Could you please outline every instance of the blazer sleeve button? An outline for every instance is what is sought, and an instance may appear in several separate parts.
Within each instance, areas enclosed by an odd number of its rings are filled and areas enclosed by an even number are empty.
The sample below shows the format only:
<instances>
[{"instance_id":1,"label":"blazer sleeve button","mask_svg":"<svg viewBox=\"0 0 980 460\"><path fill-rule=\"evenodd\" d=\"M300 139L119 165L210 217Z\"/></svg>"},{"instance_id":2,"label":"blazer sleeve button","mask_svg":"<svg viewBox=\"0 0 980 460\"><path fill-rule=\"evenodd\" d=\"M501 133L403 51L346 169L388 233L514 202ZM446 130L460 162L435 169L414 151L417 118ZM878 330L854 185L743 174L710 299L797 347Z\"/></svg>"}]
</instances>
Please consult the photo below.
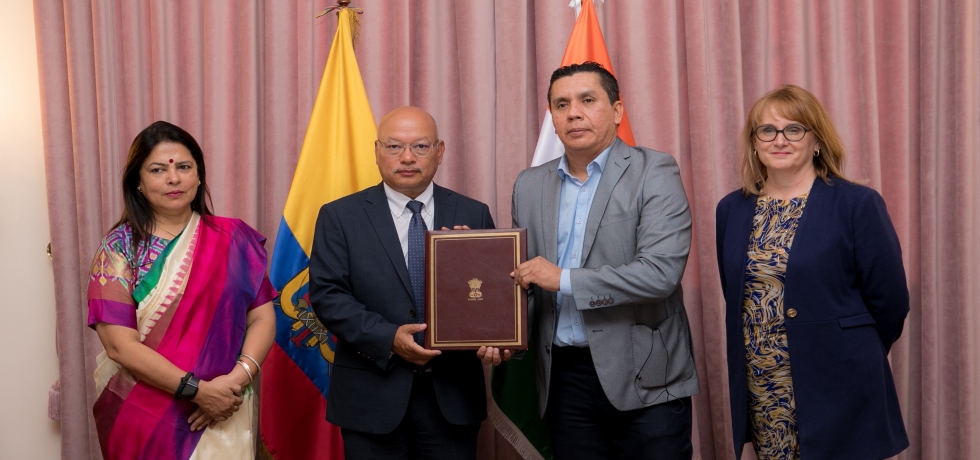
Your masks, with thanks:
<instances>
[{"instance_id":1,"label":"blazer sleeve button","mask_svg":"<svg viewBox=\"0 0 980 460\"><path fill-rule=\"evenodd\" d=\"M786 316L789 318L794 318L797 316L797 312L795 309L791 308L786 311Z\"/></svg>"}]
</instances>

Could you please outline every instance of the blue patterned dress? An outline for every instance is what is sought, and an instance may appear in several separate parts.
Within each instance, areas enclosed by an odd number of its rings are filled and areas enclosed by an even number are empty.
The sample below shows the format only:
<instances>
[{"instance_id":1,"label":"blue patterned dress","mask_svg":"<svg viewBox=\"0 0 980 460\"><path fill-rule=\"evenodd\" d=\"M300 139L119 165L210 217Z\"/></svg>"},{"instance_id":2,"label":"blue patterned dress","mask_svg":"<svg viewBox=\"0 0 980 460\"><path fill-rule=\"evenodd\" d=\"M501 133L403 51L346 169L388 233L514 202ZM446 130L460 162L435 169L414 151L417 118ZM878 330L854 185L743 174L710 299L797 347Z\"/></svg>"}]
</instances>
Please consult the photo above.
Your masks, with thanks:
<instances>
[{"instance_id":1,"label":"blue patterned dress","mask_svg":"<svg viewBox=\"0 0 980 460\"><path fill-rule=\"evenodd\" d=\"M788 200L778 200L765 195L758 198L749 242L742 313L742 320L747 362L748 396L750 421L753 444L759 459L799 459L799 452L794 395L790 369L789 348L784 321L784 280L789 253L799 220L805 206L807 194Z\"/></svg>"}]
</instances>

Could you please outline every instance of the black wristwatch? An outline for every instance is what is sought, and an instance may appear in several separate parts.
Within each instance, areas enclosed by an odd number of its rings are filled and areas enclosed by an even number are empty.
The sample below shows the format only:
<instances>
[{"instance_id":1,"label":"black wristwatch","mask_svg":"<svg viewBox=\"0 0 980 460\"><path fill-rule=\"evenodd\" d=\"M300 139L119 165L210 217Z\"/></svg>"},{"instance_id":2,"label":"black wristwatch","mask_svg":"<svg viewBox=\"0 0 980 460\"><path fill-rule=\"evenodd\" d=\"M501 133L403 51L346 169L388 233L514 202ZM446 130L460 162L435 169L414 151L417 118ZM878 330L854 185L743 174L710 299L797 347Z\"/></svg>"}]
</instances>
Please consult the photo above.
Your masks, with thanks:
<instances>
[{"instance_id":1,"label":"black wristwatch","mask_svg":"<svg viewBox=\"0 0 980 460\"><path fill-rule=\"evenodd\" d=\"M193 376L193 372L188 372L181 380L179 385L174 394L175 399L181 399L192 400L196 395L199 385L199 379Z\"/></svg>"}]
</instances>

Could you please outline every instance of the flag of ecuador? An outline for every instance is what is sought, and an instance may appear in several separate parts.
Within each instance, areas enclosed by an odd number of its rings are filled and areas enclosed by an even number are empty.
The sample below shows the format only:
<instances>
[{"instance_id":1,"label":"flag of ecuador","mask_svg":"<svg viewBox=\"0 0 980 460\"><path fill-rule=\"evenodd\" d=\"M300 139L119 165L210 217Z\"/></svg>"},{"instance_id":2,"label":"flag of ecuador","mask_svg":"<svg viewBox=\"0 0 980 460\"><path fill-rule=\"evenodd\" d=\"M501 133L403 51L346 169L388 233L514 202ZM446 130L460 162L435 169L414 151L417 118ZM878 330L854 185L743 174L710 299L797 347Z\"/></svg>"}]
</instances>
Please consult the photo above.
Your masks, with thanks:
<instances>
[{"instance_id":1,"label":"flag of ecuador","mask_svg":"<svg viewBox=\"0 0 980 460\"><path fill-rule=\"evenodd\" d=\"M335 339L318 321L309 303L308 288L308 264L318 210L323 204L379 183L380 176L374 160L373 144L376 134L376 126L353 50L351 20L355 12L348 8L339 8L338 13L339 23L329 54L283 213L272 257L271 280L281 296L275 300L277 319L276 339L262 371L260 421L263 457L277 460L336 459L343 458L343 447L339 429L325 421L326 397L330 381L329 369L334 359Z\"/></svg>"}]
</instances>

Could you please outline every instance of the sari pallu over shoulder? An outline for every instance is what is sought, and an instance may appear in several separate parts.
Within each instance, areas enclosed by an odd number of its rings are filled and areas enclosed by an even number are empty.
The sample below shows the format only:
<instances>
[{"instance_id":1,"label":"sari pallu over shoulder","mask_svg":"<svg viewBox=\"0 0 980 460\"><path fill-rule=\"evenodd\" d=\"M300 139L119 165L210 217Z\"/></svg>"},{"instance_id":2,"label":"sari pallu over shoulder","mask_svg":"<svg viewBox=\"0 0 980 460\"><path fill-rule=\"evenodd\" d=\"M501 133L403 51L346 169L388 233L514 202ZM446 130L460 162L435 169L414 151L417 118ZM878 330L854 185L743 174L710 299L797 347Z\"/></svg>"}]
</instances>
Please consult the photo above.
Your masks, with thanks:
<instances>
[{"instance_id":1,"label":"sari pallu over shoulder","mask_svg":"<svg viewBox=\"0 0 980 460\"><path fill-rule=\"evenodd\" d=\"M143 344L154 350L183 370L191 371L204 381L229 373L234 367L244 339L246 313L249 309L272 300L275 294L265 274L266 260L263 237L239 220L211 216L201 217L195 213L183 232L169 244L140 282L133 287L122 280L134 278L124 273L106 273L109 266L126 271L133 263L99 263L117 259L124 255L110 251L105 244L96 256L89 288L89 311L100 311L107 322L118 323L120 304L127 302ZM202 458L198 451L215 442L241 447L243 456L251 455L253 443L244 444L253 435L254 403L251 391L245 391L246 400L232 418L204 431L191 432L186 420L197 407L191 401L175 401L172 394L134 379L132 375L101 354L96 379L100 391L93 411L105 459L164 458ZM223 452L222 458L235 458L231 452ZM90 314L90 325L101 321Z\"/></svg>"}]
</instances>

